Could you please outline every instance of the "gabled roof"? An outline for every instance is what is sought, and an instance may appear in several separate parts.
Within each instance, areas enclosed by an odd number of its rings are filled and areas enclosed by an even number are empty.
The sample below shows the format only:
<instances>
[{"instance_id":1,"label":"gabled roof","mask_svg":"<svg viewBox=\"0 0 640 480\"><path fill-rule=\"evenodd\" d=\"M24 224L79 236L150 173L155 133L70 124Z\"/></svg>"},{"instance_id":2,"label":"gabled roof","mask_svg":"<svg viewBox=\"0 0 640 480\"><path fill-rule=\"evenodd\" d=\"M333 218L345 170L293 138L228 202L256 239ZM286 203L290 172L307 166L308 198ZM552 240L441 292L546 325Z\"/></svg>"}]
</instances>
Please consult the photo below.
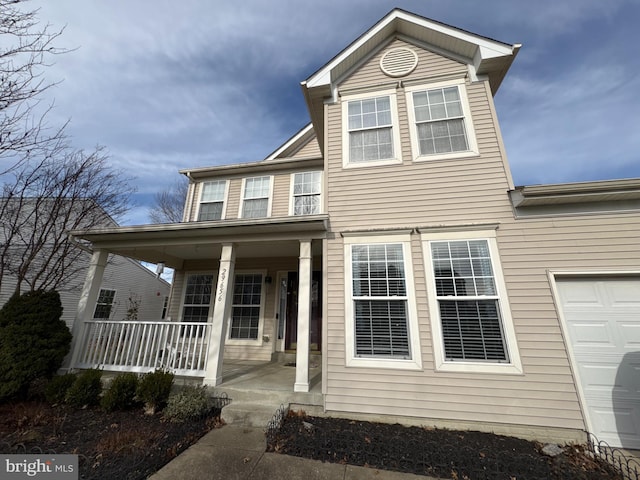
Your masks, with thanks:
<instances>
[{"instance_id":1,"label":"gabled roof","mask_svg":"<svg viewBox=\"0 0 640 480\"><path fill-rule=\"evenodd\" d=\"M475 71L475 75L487 75L494 95L520 48L519 44L509 44L476 34L399 9L394 9L301 84L321 149L324 151L323 138L323 102L328 97L334 97L337 84L350 71L357 66L382 44L395 36L409 37L423 44L431 46L441 52L448 52L456 58L464 58Z\"/></svg>"}]
</instances>

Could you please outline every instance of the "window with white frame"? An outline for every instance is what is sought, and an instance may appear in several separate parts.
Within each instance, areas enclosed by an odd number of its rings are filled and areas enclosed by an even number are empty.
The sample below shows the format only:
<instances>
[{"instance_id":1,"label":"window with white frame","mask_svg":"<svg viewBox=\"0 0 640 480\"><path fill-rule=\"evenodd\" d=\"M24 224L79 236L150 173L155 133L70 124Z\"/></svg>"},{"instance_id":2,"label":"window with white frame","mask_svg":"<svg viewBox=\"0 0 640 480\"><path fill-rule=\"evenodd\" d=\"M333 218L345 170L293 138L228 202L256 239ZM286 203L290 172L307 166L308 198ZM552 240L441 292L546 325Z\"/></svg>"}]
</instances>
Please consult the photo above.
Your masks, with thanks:
<instances>
[{"instance_id":1,"label":"window with white frame","mask_svg":"<svg viewBox=\"0 0 640 480\"><path fill-rule=\"evenodd\" d=\"M292 204L293 215L308 215L321 213L321 183L322 171L311 171L307 172L294 173L293 178L292 198L293 206Z\"/></svg>"},{"instance_id":2,"label":"window with white frame","mask_svg":"<svg viewBox=\"0 0 640 480\"><path fill-rule=\"evenodd\" d=\"M346 271L347 289L346 309L347 317L347 363L351 366L363 366L397 368L420 368L421 364L417 331L417 317L409 248L409 235L384 238L369 237L359 238L345 238L347 267Z\"/></svg>"},{"instance_id":3,"label":"window with white frame","mask_svg":"<svg viewBox=\"0 0 640 480\"><path fill-rule=\"evenodd\" d=\"M198 221L219 220L223 218L224 204L227 182L226 180L203 182L198 217Z\"/></svg>"},{"instance_id":4,"label":"window with white frame","mask_svg":"<svg viewBox=\"0 0 640 480\"><path fill-rule=\"evenodd\" d=\"M204 323L208 321L214 279L212 274L191 274L187 276L184 294L182 321L187 322L202 322Z\"/></svg>"},{"instance_id":5,"label":"window with white frame","mask_svg":"<svg viewBox=\"0 0 640 480\"><path fill-rule=\"evenodd\" d=\"M93 319L109 319L111 314L114 303L116 292L116 290L108 289L100 289L95 309Z\"/></svg>"},{"instance_id":6,"label":"window with white frame","mask_svg":"<svg viewBox=\"0 0 640 480\"><path fill-rule=\"evenodd\" d=\"M241 218L254 218L267 217L269 213L269 202L271 186L271 176L262 176L258 177L246 178L244 182L243 200Z\"/></svg>"},{"instance_id":7,"label":"window with white frame","mask_svg":"<svg viewBox=\"0 0 640 480\"><path fill-rule=\"evenodd\" d=\"M461 81L453 84L449 83L436 85L425 88L412 87L407 89L408 102L411 119L415 126L412 132L412 147L414 151L414 157L424 159L477 154L477 148L464 85Z\"/></svg>"},{"instance_id":8,"label":"window with white frame","mask_svg":"<svg viewBox=\"0 0 640 480\"><path fill-rule=\"evenodd\" d=\"M259 332L260 314L262 299L262 282L263 278L262 274L250 273L245 274L236 274L234 284L231 320L229 332L230 339L247 340L257 340Z\"/></svg>"},{"instance_id":9,"label":"window with white frame","mask_svg":"<svg viewBox=\"0 0 640 480\"><path fill-rule=\"evenodd\" d=\"M441 235L426 242L427 270L428 283L432 292L430 304L435 323L434 334L434 349L438 358L437 366L444 370L508 371L521 373L514 331L506 299L506 289L500 273L495 238L484 238L471 234L454 236L449 239Z\"/></svg>"},{"instance_id":10,"label":"window with white frame","mask_svg":"<svg viewBox=\"0 0 640 480\"><path fill-rule=\"evenodd\" d=\"M343 121L344 127L343 148L344 166L361 166L376 165L399 162L400 149L396 96L395 91L384 91L375 96L358 94L343 98Z\"/></svg>"}]
</instances>

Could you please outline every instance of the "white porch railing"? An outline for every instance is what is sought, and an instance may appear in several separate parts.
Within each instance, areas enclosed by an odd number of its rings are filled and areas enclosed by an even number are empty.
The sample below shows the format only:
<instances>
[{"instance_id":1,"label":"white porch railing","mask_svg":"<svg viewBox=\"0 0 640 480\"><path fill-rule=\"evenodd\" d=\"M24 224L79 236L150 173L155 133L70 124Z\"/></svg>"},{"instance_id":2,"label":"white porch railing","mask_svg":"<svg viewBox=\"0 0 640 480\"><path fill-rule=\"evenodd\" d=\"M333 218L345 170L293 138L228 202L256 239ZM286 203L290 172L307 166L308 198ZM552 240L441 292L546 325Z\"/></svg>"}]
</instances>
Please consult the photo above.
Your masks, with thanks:
<instances>
[{"instance_id":1,"label":"white porch railing","mask_svg":"<svg viewBox=\"0 0 640 480\"><path fill-rule=\"evenodd\" d=\"M203 323L162 321L154 322L94 320L85 321L76 368L98 368L111 371L146 372L156 369L167 369L177 375L194 376L204 376L208 350L207 346L210 324Z\"/></svg>"}]
</instances>

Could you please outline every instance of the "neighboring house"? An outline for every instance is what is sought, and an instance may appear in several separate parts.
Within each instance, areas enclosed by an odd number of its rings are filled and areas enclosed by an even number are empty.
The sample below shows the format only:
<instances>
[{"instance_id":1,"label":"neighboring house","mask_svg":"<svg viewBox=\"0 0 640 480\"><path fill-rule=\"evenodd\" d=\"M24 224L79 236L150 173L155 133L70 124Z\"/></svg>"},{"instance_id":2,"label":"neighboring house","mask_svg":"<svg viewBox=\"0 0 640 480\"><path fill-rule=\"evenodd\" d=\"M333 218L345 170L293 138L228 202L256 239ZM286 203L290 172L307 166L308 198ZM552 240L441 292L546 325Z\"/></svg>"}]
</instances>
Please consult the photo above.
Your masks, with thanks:
<instances>
[{"instance_id":1,"label":"neighboring house","mask_svg":"<svg viewBox=\"0 0 640 480\"><path fill-rule=\"evenodd\" d=\"M118 255L110 255L103 278L98 288L98 296L94 306L85 319L142 320L156 320L161 319L169 297L170 285L138 262ZM39 250L31 264L30 271L41 268L45 263L54 264L64 263L57 260L58 255L68 255L69 259L59 272L64 270L64 280L58 285L53 287L60 295L63 308L62 319L72 331L91 256L90 252L80 245L70 244L62 230L53 228L45 240L45 245ZM29 250L32 243L41 240L30 235L35 227L29 218L34 216L31 205L35 208L36 203L27 199L21 208L19 224L20 235L16 235L7 243L5 228L9 228L6 219L0 229L0 244L4 257L3 273L0 284L0 308L16 292L18 276L12 271L20 262L20 258ZM118 226L100 209L106 226ZM21 294L30 289L27 281L22 281ZM45 269L44 277L54 278L51 269ZM0 198L0 202L12 202L9 200ZM34 275L29 274L27 278L31 279ZM50 281L56 283L58 279Z\"/></svg>"},{"instance_id":2,"label":"neighboring house","mask_svg":"<svg viewBox=\"0 0 640 480\"><path fill-rule=\"evenodd\" d=\"M221 384L223 360L247 359L268 361L279 352L296 351L296 392L309 391L309 353L321 353L324 409L335 413L387 415L442 426L477 428L569 440L583 438L584 429L613 444L640 449L640 179L516 187L513 183L492 99L520 48L395 9L301 84L312 122L262 162L183 170L190 183L183 223L75 232L95 246L93 283L100 283L100 266L109 251L149 262L162 262L176 270L168 315L175 325L197 330L200 351L183 372L194 371L209 385ZM92 311L96 292L83 308Z\"/></svg>"}]
</instances>

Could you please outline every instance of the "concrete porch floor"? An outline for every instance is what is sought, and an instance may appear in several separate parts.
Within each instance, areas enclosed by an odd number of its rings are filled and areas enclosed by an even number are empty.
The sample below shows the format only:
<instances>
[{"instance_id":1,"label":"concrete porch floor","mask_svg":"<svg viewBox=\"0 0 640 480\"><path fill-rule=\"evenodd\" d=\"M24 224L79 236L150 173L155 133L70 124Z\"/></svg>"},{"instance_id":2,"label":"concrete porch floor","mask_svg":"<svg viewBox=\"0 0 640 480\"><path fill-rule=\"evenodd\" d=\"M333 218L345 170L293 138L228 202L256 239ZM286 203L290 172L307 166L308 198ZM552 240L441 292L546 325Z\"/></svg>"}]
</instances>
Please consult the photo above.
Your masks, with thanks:
<instances>
[{"instance_id":1,"label":"concrete porch floor","mask_svg":"<svg viewBox=\"0 0 640 480\"><path fill-rule=\"evenodd\" d=\"M261 362L245 360L224 361L223 368L223 377L222 382L217 388L223 389L229 387L236 389L288 391L293 393L293 389L295 381L296 368L293 364L285 362ZM321 393L321 359L311 357L309 371L310 393Z\"/></svg>"},{"instance_id":2,"label":"concrete porch floor","mask_svg":"<svg viewBox=\"0 0 640 480\"><path fill-rule=\"evenodd\" d=\"M230 404L223 409L222 417L226 423L265 427L280 406L288 407L293 404L300 408L308 407L309 410L323 409L321 357L311 357L309 373L310 387L310 392L293 392L296 369L292 364L284 362L228 361L223 363L223 379L221 384L213 388L213 395L226 394L231 400Z\"/></svg>"}]
</instances>

